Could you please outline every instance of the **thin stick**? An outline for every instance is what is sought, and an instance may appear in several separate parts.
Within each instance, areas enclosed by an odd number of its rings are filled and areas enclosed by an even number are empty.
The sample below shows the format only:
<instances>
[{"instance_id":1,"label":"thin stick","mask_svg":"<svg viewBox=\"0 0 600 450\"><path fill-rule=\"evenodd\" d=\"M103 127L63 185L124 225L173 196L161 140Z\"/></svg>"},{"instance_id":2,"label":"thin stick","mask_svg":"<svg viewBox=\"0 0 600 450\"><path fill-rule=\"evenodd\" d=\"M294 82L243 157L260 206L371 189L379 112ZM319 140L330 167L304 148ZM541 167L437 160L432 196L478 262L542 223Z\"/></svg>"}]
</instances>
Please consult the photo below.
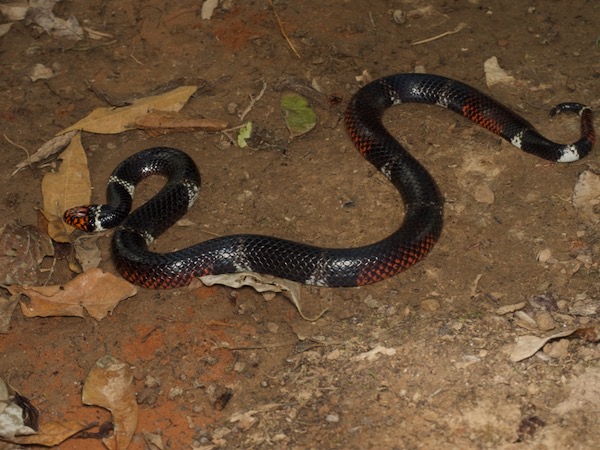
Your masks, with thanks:
<instances>
[{"instance_id":1,"label":"thin stick","mask_svg":"<svg viewBox=\"0 0 600 450\"><path fill-rule=\"evenodd\" d=\"M275 17L278 23L280 31L282 35L285 39L292 50L298 59L302 59L300 55L287 35L283 26L283 24L275 9L274 4L273 6L272 0L269 0L269 3L273 11Z\"/></svg>"},{"instance_id":2,"label":"thin stick","mask_svg":"<svg viewBox=\"0 0 600 450\"><path fill-rule=\"evenodd\" d=\"M433 37L418 41L413 42L409 45L418 45L430 42L444 37L450 35L457 33L467 26L466 25L465 23L461 23L453 30L444 32L444 33L437 35Z\"/></svg>"},{"instance_id":3,"label":"thin stick","mask_svg":"<svg viewBox=\"0 0 600 450\"><path fill-rule=\"evenodd\" d=\"M267 87L267 83L263 80L262 81L263 85L261 90L257 96L255 97L251 97L250 102L247 108L241 113L239 117L241 121L243 121L245 117L254 107L257 102L261 99L265 92Z\"/></svg>"}]
</instances>

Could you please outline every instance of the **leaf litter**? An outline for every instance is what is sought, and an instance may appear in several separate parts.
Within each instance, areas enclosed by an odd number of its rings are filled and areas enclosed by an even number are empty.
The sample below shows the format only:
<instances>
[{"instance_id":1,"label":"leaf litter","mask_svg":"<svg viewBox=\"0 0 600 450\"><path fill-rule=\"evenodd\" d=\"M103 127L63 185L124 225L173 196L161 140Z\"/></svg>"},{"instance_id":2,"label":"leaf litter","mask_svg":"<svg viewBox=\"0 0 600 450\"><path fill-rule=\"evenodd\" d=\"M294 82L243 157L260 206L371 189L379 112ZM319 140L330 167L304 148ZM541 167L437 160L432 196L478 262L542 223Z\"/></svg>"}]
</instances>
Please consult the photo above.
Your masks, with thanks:
<instances>
[{"instance_id":1,"label":"leaf litter","mask_svg":"<svg viewBox=\"0 0 600 450\"><path fill-rule=\"evenodd\" d=\"M205 286L221 285L237 289L244 287L250 287L262 294L265 299L268 300L278 293L283 294L294 305L301 317L305 320L313 322L319 319L327 312L327 308L321 311L317 316L312 318L308 317L303 313L300 301L300 293L298 283L268 275L260 274L252 272L241 272L239 273L201 276L198 280Z\"/></svg>"},{"instance_id":2,"label":"leaf litter","mask_svg":"<svg viewBox=\"0 0 600 450\"><path fill-rule=\"evenodd\" d=\"M81 136L78 132L73 137L67 147L61 155L62 162L58 171L47 173L43 178L42 183L43 205L43 213L48 222L48 234L55 242L69 242L71 233L74 229L62 220L63 213L66 209L80 205L89 203L91 199L91 183L86 154L81 141Z\"/></svg>"},{"instance_id":3,"label":"leaf litter","mask_svg":"<svg viewBox=\"0 0 600 450\"><path fill-rule=\"evenodd\" d=\"M47 231L50 238L57 242L71 243L72 228L62 222L62 213L70 207L90 203L91 186L86 154L81 141L81 132L104 134L115 134L137 129L143 130L152 136L176 132L207 131L222 131L228 126L225 121L185 116L179 112L197 90L197 86L182 86L161 94L140 98L125 106L97 108L84 118L63 130L16 166L13 175L25 168L41 163L62 152L59 169L45 175L42 182L43 204L42 214L47 221ZM11 312L18 302L25 317L75 316L84 318L86 313L98 321L112 312L119 302L136 294L137 288L121 278L92 267L97 265L97 251L92 248L91 262L82 264L83 272L65 285L43 286L27 286L20 284L7 287L12 297L0 305L1 309ZM98 379L111 383L117 371L123 371L118 376L124 379L122 393L126 398L125 407L114 397L99 398L107 393L105 388L84 388L84 403L101 406L112 411L115 424L115 434L103 441L108 448L127 448L135 429L134 417L137 421L137 406L129 372L122 364L107 357L94 366L85 385L95 384ZM274 281L257 274L235 274L237 280L224 282L224 278L209 281L203 280L206 284L223 284L235 288L251 286L268 298L269 294L284 293L293 303L302 317L307 320L318 320L326 311L313 318L306 317L301 310L297 286L289 286L285 280ZM39 434L19 437L19 444L56 445L89 426L76 421L41 423ZM8 330L10 313L4 323L3 329ZM306 105L301 110L314 115L313 111ZM309 131L314 126L314 122L298 134ZM259 96L253 100L252 106L264 92L265 85ZM71 259L70 268L77 270Z\"/></svg>"},{"instance_id":4,"label":"leaf litter","mask_svg":"<svg viewBox=\"0 0 600 450\"><path fill-rule=\"evenodd\" d=\"M97 320L101 320L113 311L119 302L136 294L139 289L122 278L95 268L83 273L64 285L38 286L11 286L7 288L11 294L23 294L30 300L21 300L20 304L23 314L27 317L39 317L66 316L85 317L84 311Z\"/></svg>"},{"instance_id":5,"label":"leaf litter","mask_svg":"<svg viewBox=\"0 0 600 450\"><path fill-rule=\"evenodd\" d=\"M46 221L47 234L54 242L71 243L71 235L74 229L62 221L63 212L71 207L91 203L91 185L86 153L81 141L81 132L112 134L120 133L135 129L142 129L156 135L174 132L205 131L218 131L227 127L227 123L219 120L187 117L179 112L197 90L198 86L184 85L160 94L139 98L127 106L97 108L81 120L61 131L55 137L44 144L32 155L17 165L13 175L24 168L40 163L61 152L61 163L57 170L44 175L42 183L43 207L41 211ZM83 310L99 320L111 311L122 299L135 295L137 290L119 276L114 279L122 281L103 293L101 286L93 287L99 291L85 298L84 292L99 279L109 275L92 269L98 265L99 253L94 245L77 247L86 240L74 241L74 255L69 258L69 267L76 273L85 272L80 276L63 286L12 286L12 293L31 295L31 300L26 304L21 302L25 316L72 315L83 317ZM3 330L7 330L15 301L11 299L3 299L0 321ZM35 284L35 279L26 283L10 274L8 278L4 277L5 284ZM30 269L36 265L27 260L7 269L14 272L28 263ZM38 252L33 251L28 255L35 258Z\"/></svg>"},{"instance_id":6,"label":"leaf litter","mask_svg":"<svg viewBox=\"0 0 600 450\"><path fill-rule=\"evenodd\" d=\"M87 427L82 423L70 420L61 422L57 421L50 421L40 418L39 412L26 397L19 393L4 380L0 378L0 440L17 444L30 445L55 446Z\"/></svg>"},{"instance_id":7,"label":"leaf litter","mask_svg":"<svg viewBox=\"0 0 600 450\"><path fill-rule=\"evenodd\" d=\"M15 223L8 223L0 228L0 283L4 285L23 284L34 284L40 282L40 264L46 256L54 256L54 251L53 246L49 237L34 226L22 226Z\"/></svg>"},{"instance_id":8,"label":"leaf litter","mask_svg":"<svg viewBox=\"0 0 600 450\"><path fill-rule=\"evenodd\" d=\"M61 131L59 135L74 130L78 130L101 134L118 134L135 128L135 123L143 117L150 113L155 111L174 112L180 111L190 98L197 91L197 86L182 86L158 95L140 98L133 101L131 105L116 108L112 107L101 107L94 110L87 116L74 124Z\"/></svg>"},{"instance_id":9,"label":"leaf litter","mask_svg":"<svg viewBox=\"0 0 600 450\"><path fill-rule=\"evenodd\" d=\"M82 398L83 403L87 405L99 406L109 410L113 415L114 432L111 436L103 438L103 442L108 449L126 449L129 445L136 428L138 419L138 405L136 399L136 394L133 382L133 370L129 365L107 355L98 360L88 374L83 387Z\"/></svg>"},{"instance_id":10,"label":"leaf litter","mask_svg":"<svg viewBox=\"0 0 600 450\"><path fill-rule=\"evenodd\" d=\"M597 326L588 326L560 332L543 338L531 335L520 336L516 338L516 342L510 352L510 361L517 362L526 359L536 354L539 350L543 348L546 343L557 339L571 336L579 338L589 342L597 342L600 338L600 331Z\"/></svg>"}]
</instances>

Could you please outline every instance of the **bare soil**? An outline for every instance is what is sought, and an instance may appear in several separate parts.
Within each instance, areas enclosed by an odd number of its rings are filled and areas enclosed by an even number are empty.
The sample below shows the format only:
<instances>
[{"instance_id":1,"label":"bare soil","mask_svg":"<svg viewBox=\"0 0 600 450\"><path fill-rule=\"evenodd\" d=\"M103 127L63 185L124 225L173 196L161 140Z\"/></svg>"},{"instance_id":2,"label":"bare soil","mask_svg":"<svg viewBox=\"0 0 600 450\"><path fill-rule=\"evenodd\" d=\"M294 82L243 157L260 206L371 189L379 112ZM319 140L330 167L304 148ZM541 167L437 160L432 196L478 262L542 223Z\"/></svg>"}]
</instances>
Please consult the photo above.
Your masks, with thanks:
<instances>
[{"instance_id":1,"label":"bare soil","mask_svg":"<svg viewBox=\"0 0 600 450\"><path fill-rule=\"evenodd\" d=\"M585 160L567 165L552 164L522 152L453 113L434 106L409 105L392 109L384 118L389 129L428 167L446 198L444 233L429 257L405 273L373 286L352 289L300 288L307 315L329 310L316 322L307 321L280 295L269 301L250 289L204 288L163 291L142 290L103 320L72 318L26 319L17 308L9 333L0 336L0 373L48 417L107 421L108 412L81 405L81 384L96 360L107 353L134 366L140 412L138 431L131 448L148 448L141 432L158 433L166 449L259 448L318 449L508 448L513 449L595 448L600 439L599 346L577 339L557 340L526 361L512 362L508 354L518 335L544 335L595 323L600 300L598 228L572 206L571 197L579 175L586 169L599 170L597 150ZM186 108L186 113L241 124L238 115L267 83L266 92L249 113L259 137L242 150L221 133L184 133L152 138L137 130L113 136L84 135L96 201L103 202L106 179L119 161L143 148L164 145L185 149L196 159L204 179L200 199L186 218L197 225L173 228L155 245L162 250L180 248L215 235L254 232L323 245L354 246L379 239L394 230L402 218L402 204L395 189L355 151L340 120L345 104L362 83L356 79L366 71L371 78L419 69L468 82L513 108L551 138L569 143L578 137L577 117L547 118L551 105L574 100L600 108L600 53L598 48L600 5L596 0L514 2L506 0L273 1L273 5L299 58L284 39L269 1L225 1L210 20L201 20L198 1L60 1L53 12L111 36L102 40L73 41L51 37L34 25L18 22L0 40L0 121L3 161L0 170L2 223L35 224L41 200L40 179L59 162L10 174L26 154L15 143L32 151L94 108L149 95L167 87L193 82L204 86ZM319 117L317 129L292 141L280 114L280 95L299 86L320 88L309 98ZM515 80L513 85L486 87L483 62L494 55ZM37 63L55 68L56 77L33 82L26 74ZM49 284L64 283L72 277L65 260L57 260ZM61 445L60 449L102 449L101 440L73 439ZM109 233L98 241L105 255L100 267L112 271ZM139 203L160 189L160 180L144 184ZM520 311L498 314L500 306L527 302ZM465 23L459 31L419 45L410 44L454 30ZM404 24L392 19L396 9L408 13ZM537 259L542 249L552 258Z\"/></svg>"}]
</instances>

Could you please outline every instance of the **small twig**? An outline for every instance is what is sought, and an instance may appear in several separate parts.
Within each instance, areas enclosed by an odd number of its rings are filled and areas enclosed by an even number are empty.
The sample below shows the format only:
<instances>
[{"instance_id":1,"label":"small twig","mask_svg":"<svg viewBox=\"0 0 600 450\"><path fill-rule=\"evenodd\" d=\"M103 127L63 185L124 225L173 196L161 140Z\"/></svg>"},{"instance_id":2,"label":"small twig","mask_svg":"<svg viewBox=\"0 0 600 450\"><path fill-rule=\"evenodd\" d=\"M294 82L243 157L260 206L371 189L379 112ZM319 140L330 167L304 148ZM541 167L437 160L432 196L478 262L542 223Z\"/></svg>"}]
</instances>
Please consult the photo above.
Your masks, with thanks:
<instances>
[{"instance_id":1,"label":"small twig","mask_svg":"<svg viewBox=\"0 0 600 450\"><path fill-rule=\"evenodd\" d=\"M267 87L267 83L263 80L262 81L263 85L261 90L257 96L255 97L251 97L249 105L245 108L245 110L241 113L239 117L241 121L243 121L245 117L253 108L257 102L261 99L265 92Z\"/></svg>"},{"instance_id":2,"label":"small twig","mask_svg":"<svg viewBox=\"0 0 600 450\"><path fill-rule=\"evenodd\" d=\"M7 135L3 133L4 138L11 144L21 149L26 153L27 157L27 159L30 159L30 154L28 150L28 149L23 146L12 141Z\"/></svg>"},{"instance_id":3,"label":"small twig","mask_svg":"<svg viewBox=\"0 0 600 450\"><path fill-rule=\"evenodd\" d=\"M282 35L285 39L292 50L298 59L302 59L300 55L287 35L283 26L283 24L273 5L272 0L269 0L269 3L273 11L275 17L278 23L279 28Z\"/></svg>"},{"instance_id":4,"label":"small twig","mask_svg":"<svg viewBox=\"0 0 600 450\"><path fill-rule=\"evenodd\" d=\"M444 37L450 35L457 33L467 26L466 25L465 23L460 23L454 30L448 31L445 32L440 34L433 37L418 41L413 42L409 45L418 45L430 42Z\"/></svg>"},{"instance_id":5,"label":"small twig","mask_svg":"<svg viewBox=\"0 0 600 450\"><path fill-rule=\"evenodd\" d=\"M224 343L217 344L211 348L211 350L220 349L234 350L238 351L245 350L253 350L270 349L296 345L295 342L282 342L284 343L264 344L260 344L245 346L230 346Z\"/></svg>"},{"instance_id":6,"label":"small twig","mask_svg":"<svg viewBox=\"0 0 600 450\"><path fill-rule=\"evenodd\" d=\"M134 56L135 46L134 46L129 56L130 56L130 58L134 60L138 65L143 66L145 65L141 62Z\"/></svg>"}]
</instances>

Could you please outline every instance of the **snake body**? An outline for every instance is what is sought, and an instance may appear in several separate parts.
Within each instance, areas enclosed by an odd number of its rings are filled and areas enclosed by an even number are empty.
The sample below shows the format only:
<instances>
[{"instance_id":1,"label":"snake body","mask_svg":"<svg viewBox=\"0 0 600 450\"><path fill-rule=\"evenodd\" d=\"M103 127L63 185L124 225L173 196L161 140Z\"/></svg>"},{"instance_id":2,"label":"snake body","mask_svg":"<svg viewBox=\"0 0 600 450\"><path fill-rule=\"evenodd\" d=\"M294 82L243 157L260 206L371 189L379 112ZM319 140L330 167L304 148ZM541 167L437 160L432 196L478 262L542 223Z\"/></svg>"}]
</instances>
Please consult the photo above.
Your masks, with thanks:
<instances>
[{"instance_id":1,"label":"snake body","mask_svg":"<svg viewBox=\"0 0 600 450\"><path fill-rule=\"evenodd\" d=\"M148 246L188 211L197 197L201 177L193 160L181 150L164 147L149 148L128 158L119 165L108 180L106 205L87 205L70 209L63 215L66 222L86 231L94 231L117 227L112 240L113 259L121 275L131 282L149 288L173 288L189 284L194 277L215 274L253 272L272 275L310 285L334 287L349 287L366 285L380 281L406 270L424 258L431 250L439 238L443 223L443 198L430 174L385 128L382 122L383 112L393 105L408 103L434 104L449 109L500 136L516 147L550 161L571 162L588 155L595 141L592 113L589 108L578 103L563 103L551 109L551 115L565 111L577 113L581 120L581 138L573 144L559 144L542 137L530 123L495 100L472 87L455 80L431 74L398 74L376 80L361 88L352 98L345 112L345 123L351 139L361 154L395 186L401 195L405 209L404 219L397 230L380 241L356 248L323 248L268 236L244 234L219 237L170 253L154 253ZM158 194L130 214L134 189L141 180L155 174L167 176L167 182Z\"/></svg>"}]
</instances>

